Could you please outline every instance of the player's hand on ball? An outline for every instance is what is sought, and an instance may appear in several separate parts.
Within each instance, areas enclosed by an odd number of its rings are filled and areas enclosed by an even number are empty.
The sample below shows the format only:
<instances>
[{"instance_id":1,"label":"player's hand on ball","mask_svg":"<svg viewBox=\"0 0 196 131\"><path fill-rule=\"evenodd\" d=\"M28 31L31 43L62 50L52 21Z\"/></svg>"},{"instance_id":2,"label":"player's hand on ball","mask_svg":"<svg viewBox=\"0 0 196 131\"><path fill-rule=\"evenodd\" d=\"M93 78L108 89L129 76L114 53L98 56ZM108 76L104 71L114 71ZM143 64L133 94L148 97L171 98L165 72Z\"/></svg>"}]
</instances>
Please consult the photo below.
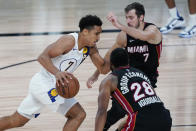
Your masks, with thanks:
<instances>
[{"instance_id":1,"label":"player's hand on ball","mask_svg":"<svg viewBox=\"0 0 196 131\"><path fill-rule=\"evenodd\" d=\"M77 94L79 91L80 85L78 80L75 76L74 78L74 75L71 75L71 80L70 77L67 77L67 81L70 81L68 82L64 81L64 84L59 83L59 84L58 86L56 81L56 89L58 94L62 97L67 98L65 99L72 98L77 95Z\"/></svg>"},{"instance_id":2,"label":"player's hand on ball","mask_svg":"<svg viewBox=\"0 0 196 131\"><path fill-rule=\"evenodd\" d=\"M64 85L64 80L67 84L68 83L70 82L66 79L69 79L67 78L72 79L71 75L72 77L72 74L66 71L64 72L60 72L60 71L55 74L55 75L58 87L60 84Z\"/></svg>"}]
</instances>

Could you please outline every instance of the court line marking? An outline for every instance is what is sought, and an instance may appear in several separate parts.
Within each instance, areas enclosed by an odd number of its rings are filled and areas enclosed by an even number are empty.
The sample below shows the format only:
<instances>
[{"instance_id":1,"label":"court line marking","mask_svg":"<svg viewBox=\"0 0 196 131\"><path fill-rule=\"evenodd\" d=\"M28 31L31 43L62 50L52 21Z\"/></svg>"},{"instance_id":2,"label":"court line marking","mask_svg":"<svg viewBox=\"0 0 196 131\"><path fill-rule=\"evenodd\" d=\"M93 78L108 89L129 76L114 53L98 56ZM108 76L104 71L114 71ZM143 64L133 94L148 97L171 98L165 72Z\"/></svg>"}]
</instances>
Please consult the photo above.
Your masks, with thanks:
<instances>
[{"instance_id":1,"label":"court line marking","mask_svg":"<svg viewBox=\"0 0 196 131\"><path fill-rule=\"evenodd\" d=\"M2 67L0 67L0 70L6 69L12 67L24 64L30 63L38 60L36 59L32 59L34 60L28 60L26 61L13 64ZM192 44L188 45L183 44L179 45L181 44L177 45L163 45L163 47L168 47L175 46L173 47L178 46L196 46L196 44ZM110 49L108 48L97 48L101 50L102 49Z\"/></svg>"},{"instance_id":2,"label":"court line marking","mask_svg":"<svg viewBox=\"0 0 196 131\"><path fill-rule=\"evenodd\" d=\"M63 31L61 32L31 32L17 33L0 33L0 37L12 37L27 36L31 36L46 35L56 35L63 34L67 34L75 32L80 32L78 31ZM101 33L113 33L120 32L120 30L116 29L106 29L101 31L103 32Z\"/></svg>"}]
</instances>

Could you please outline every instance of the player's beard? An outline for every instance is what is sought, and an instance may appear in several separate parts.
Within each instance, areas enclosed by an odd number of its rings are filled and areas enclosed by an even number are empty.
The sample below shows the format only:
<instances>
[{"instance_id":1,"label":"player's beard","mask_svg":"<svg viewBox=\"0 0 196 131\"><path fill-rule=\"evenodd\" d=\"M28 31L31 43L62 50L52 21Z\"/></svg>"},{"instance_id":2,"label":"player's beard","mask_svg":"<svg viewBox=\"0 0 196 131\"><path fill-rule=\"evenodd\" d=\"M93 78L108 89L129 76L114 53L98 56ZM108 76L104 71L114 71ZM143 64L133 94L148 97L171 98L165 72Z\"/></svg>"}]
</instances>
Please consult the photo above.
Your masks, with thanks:
<instances>
[{"instance_id":1,"label":"player's beard","mask_svg":"<svg viewBox=\"0 0 196 131\"><path fill-rule=\"evenodd\" d=\"M138 22L135 28L138 29L140 26L140 22L138 18Z\"/></svg>"}]
</instances>

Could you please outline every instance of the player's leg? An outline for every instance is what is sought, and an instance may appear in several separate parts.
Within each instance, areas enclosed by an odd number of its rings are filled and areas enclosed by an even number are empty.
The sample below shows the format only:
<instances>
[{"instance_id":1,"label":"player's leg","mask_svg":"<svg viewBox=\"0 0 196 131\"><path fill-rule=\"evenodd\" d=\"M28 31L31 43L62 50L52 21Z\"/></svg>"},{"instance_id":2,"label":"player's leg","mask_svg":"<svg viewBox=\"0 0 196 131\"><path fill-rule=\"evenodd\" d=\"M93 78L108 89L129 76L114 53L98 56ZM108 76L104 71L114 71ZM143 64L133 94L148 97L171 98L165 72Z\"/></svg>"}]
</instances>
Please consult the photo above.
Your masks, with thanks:
<instances>
[{"instance_id":1,"label":"player's leg","mask_svg":"<svg viewBox=\"0 0 196 131\"><path fill-rule=\"evenodd\" d=\"M107 116L106 121L104 128L104 131L106 131L114 124L119 120L125 116L126 114L126 112L120 107L116 101L112 101L112 105L111 109L107 112Z\"/></svg>"},{"instance_id":2,"label":"player's leg","mask_svg":"<svg viewBox=\"0 0 196 131\"><path fill-rule=\"evenodd\" d=\"M25 125L29 120L29 119L21 115L16 111L15 113L9 116L7 116L0 118L0 131L4 131L3 130L17 127L21 127Z\"/></svg>"},{"instance_id":3,"label":"player's leg","mask_svg":"<svg viewBox=\"0 0 196 131\"><path fill-rule=\"evenodd\" d=\"M70 110L66 113L65 117L67 117L67 120L64 126L63 131L69 131L67 130L72 131L77 131L77 130L85 118L86 116L86 114L84 110L79 103L76 103L76 104L72 106Z\"/></svg>"},{"instance_id":4,"label":"player's leg","mask_svg":"<svg viewBox=\"0 0 196 131\"><path fill-rule=\"evenodd\" d=\"M22 101L16 112L12 115L0 118L0 131L3 130L11 128L20 127L25 125L31 118L36 117L38 116L36 112L40 112L38 111L40 110L42 106L32 95L32 94L29 93L27 97Z\"/></svg>"},{"instance_id":5,"label":"player's leg","mask_svg":"<svg viewBox=\"0 0 196 131\"><path fill-rule=\"evenodd\" d=\"M85 118L86 116L86 114L84 110L81 106L75 99L75 98L66 99L62 98L64 102L61 104L56 103L56 102L49 104L45 105L49 108L55 112L57 112L63 115L67 118L67 120L63 128L63 131L76 131L79 127ZM60 98L62 97L58 97L56 98Z\"/></svg>"},{"instance_id":6,"label":"player's leg","mask_svg":"<svg viewBox=\"0 0 196 131\"><path fill-rule=\"evenodd\" d=\"M30 119L34 117L36 118L38 115L40 111L40 109L44 106L33 96L31 92L31 88L29 88L29 94L27 96L21 103L17 110L13 115L7 116L0 118L0 131L7 129L16 127L20 127L26 124ZM32 87L32 81L30 84L30 87ZM33 79L32 80L33 82ZM37 91L38 93L38 90Z\"/></svg>"},{"instance_id":7,"label":"player's leg","mask_svg":"<svg viewBox=\"0 0 196 131\"><path fill-rule=\"evenodd\" d=\"M169 9L175 8L176 7L175 2L174 0L165 0L166 3Z\"/></svg>"},{"instance_id":8,"label":"player's leg","mask_svg":"<svg viewBox=\"0 0 196 131\"><path fill-rule=\"evenodd\" d=\"M179 35L179 37L188 38L192 37L192 36L196 35L196 0L188 0L189 10L189 14L190 12L189 17L189 21L186 27Z\"/></svg>"},{"instance_id":9,"label":"player's leg","mask_svg":"<svg viewBox=\"0 0 196 131\"><path fill-rule=\"evenodd\" d=\"M69 131L73 131L77 130L80 125L84 119L86 115L85 111L75 99L75 98L66 99L58 95L57 91L56 93L55 83L49 79L43 76L42 74L38 73L31 82L31 84L30 88L33 95L40 103L40 104L45 106L49 108L51 110L55 112L57 112L68 118L67 121L64 126L63 130Z\"/></svg>"},{"instance_id":10,"label":"player's leg","mask_svg":"<svg viewBox=\"0 0 196 131\"><path fill-rule=\"evenodd\" d=\"M171 31L175 28L181 27L185 22L182 16L181 17L176 7L175 2L174 0L165 0L166 3L168 7L170 16L168 20L166 25L159 30L164 34L165 34Z\"/></svg>"},{"instance_id":11,"label":"player's leg","mask_svg":"<svg viewBox=\"0 0 196 131\"><path fill-rule=\"evenodd\" d=\"M190 14L196 14L196 1L194 0L188 0L189 10Z\"/></svg>"}]
</instances>

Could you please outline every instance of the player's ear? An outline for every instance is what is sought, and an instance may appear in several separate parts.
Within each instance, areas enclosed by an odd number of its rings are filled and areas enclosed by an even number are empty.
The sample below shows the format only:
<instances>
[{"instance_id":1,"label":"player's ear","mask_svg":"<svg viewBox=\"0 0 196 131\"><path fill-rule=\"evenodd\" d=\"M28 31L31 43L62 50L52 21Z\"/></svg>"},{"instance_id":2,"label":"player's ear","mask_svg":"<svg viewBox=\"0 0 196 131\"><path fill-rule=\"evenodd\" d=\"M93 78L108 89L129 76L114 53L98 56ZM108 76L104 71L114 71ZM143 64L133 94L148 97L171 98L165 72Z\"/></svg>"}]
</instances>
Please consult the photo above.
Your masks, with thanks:
<instances>
[{"instance_id":1,"label":"player's ear","mask_svg":"<svg viewBox=\"0 0 196 131\"><path fill-rule=\"evenodd\" d=\"M144 22L144 15L141 15L139 19L141 23L143 20Z\"/></svg>"},{"instance_id":2,"label":"player's ear","mask_svg":"<svg viewBox=\"0 0 196 131\"><path fill-rule=\"evenodd\" d=\"M82 31L84 35L88 35L89 30L87 29L83 29L83 31Z\"/></svg>"}]
</instances>

